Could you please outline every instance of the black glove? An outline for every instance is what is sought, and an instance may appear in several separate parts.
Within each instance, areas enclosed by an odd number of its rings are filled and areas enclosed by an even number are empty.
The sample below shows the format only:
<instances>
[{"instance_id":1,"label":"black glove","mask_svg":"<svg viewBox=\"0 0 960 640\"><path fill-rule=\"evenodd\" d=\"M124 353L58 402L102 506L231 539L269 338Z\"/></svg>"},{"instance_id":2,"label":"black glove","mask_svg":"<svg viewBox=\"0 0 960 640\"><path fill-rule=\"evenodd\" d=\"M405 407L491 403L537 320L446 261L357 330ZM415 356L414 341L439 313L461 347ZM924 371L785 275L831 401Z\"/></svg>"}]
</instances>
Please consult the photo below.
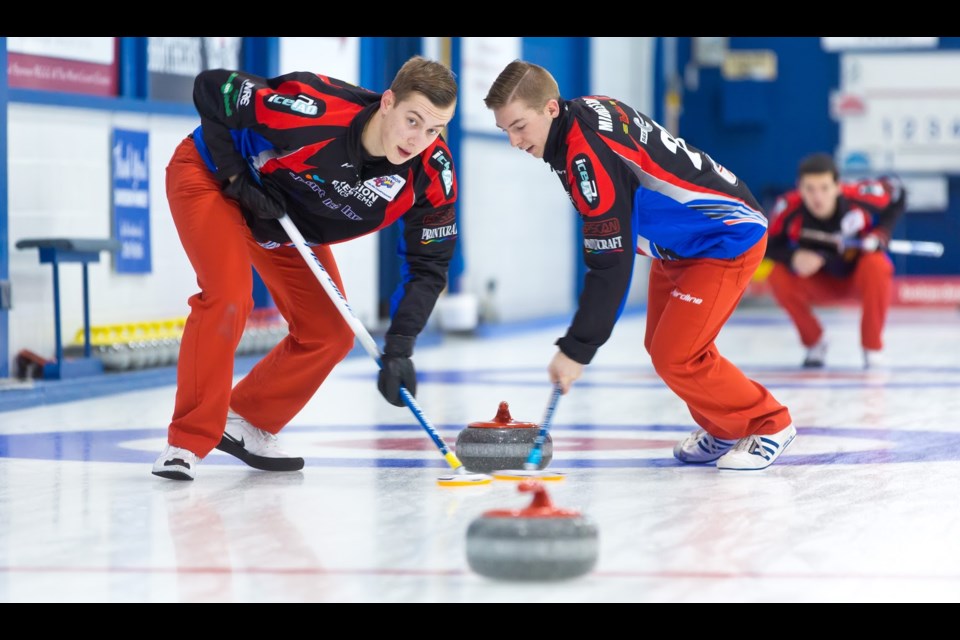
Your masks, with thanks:
<instances>
[{"instance_id":1,"label":"black glove","mask_svg":"<svg viewBox=\"0 0 960 640\"><path fill-rule=\"evenodd\" d=\"M238 174L236 178L223 189L223 193L229 197L238 201L242 208L248 212L260 218L267 219L277 219L285 215L285 207L283 203L283 196L276 187L265 180L262 187L249 173L245 171Z\"/></svg>"},{"instance_id":2,"label":"black glove","mask_svg":"<svg viewBox=\"0 0 960 640\"><path fill-rule=\"evenodd\" d=\"M396 406L403 407L404 403L400 395L400 386L405 387L410 394L415 397L417 384L415 368L411 359L415 338L411 336L387 335L384 351L381 357L382 368L379 373L378 382L378 389L386 400Z\"/></svg>"}]
</instances>

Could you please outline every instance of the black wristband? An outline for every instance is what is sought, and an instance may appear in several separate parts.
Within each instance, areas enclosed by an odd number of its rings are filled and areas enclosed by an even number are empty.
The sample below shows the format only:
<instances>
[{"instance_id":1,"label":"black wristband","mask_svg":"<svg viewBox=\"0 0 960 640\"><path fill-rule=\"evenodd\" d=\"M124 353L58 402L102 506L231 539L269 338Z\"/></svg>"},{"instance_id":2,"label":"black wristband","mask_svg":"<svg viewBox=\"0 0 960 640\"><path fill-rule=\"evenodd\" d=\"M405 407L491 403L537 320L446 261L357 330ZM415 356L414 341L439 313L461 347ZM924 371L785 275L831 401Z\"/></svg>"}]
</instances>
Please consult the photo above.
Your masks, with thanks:
<instances>
[{"instance_id":1,"label":"black wristband","mask_svg":"<svg viewBox=\"0 0 960 640\"><path fill-rule=\"evenodd\" d=\"M408 357L412 357L416 336L406 336L395 334L387 334L385 337L384 355L390 357Z\"/></svg>"},{"instance_id":2,"label":"black wristband","mask_svg":"<svg viewBox=\"0 0 960 640\"><path fill-rule=\"evenodd\" d=\"M564 354L571 359L583 365L588 365L596 354L598 347L593 346L582 343L573 338L569 334L558 339L555 343Z\"/></svg>"}]
</instances>

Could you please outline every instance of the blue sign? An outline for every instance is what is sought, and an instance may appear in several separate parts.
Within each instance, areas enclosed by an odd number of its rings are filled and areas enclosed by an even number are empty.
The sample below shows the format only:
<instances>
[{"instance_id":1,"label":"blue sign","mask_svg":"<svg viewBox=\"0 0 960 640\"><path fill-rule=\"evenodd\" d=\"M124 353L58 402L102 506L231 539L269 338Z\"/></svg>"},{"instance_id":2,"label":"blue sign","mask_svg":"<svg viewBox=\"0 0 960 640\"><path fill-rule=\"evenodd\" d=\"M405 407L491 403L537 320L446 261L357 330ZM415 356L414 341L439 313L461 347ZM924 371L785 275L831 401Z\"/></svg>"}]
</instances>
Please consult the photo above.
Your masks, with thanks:
<instances>
[{"instance_id":1,"label":"blue sign","mask_svg":"<svg viewBox=\"0 0 960 640\"><path fill-rule=\"evenodd\" d=\"M114 259L114 266L117 273L151 273L152 267L150 245L150 210L148 156L149 133L114 129L111 166L112 174L113 236L122 244Z\"/></svg>"}]
</instances>

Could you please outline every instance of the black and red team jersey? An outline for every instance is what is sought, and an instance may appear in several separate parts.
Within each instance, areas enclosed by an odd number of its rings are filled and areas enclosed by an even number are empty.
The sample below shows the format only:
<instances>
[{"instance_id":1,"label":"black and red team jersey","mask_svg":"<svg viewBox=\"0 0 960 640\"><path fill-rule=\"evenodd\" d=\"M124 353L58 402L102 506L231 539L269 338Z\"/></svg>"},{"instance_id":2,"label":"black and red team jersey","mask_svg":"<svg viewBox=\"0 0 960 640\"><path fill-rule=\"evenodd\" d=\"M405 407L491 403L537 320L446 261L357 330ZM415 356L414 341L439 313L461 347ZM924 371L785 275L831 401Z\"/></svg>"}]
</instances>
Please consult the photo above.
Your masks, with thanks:
<instances>
[{"instance_id":1,"label":"black and red team jersey","mask_svg":"<svg viewBox=\"0 0 960 640\"><path fill-rule=\"evenodd\" d=\"M626 301L636 253L666 260L737 257L756 244L766 232L767 218L746 185L706 153L673 136L650 117L608 96L588 96L560 102L561 114L552 122L543 158L556 173L582 220L583 254L588 270L576 313L566 335L556 342L565 355L586 365L609 337Z\"/></svg>"},{"instance_id":2,"label":"black and red team jersey","mask_svg":"<svg viewBox=\"0 0 960 640\"><path fill-rule=\"evenodd\" d=\"M837 277L846 277L852 274L861 252L853 250L840 252L837 246L801 236L801 232L805 229L828 233L851 239L860 238L872 232L886 240L890 239L893 228L905 210L906 194L899 180L894 177L883 177L875 179L866 179L842 183L834 215L825 221L814 217L805 206L798 191L794 190L781 195L775 203L770 213L770 234L766 256L775 261L790 266L794 252L800 248L816 251L827 260L821 270Z\"/></svg>"},{"instance_id":3,"label":"black and red team jersey","mask_svg":"<svg viewBox=\"0 0 960 640\"><path fill-rule=\"evenodd\" d=\"M374 232L398 221L403 227L398 252L404 260L400 295L394 297L391 326L387 333L414 336L421 332L444 286L457 237L456 211L457 181L449 149L440 137L419 156L401 165L393 165L384 157L368 156L361 144L362 129L379 107L381 95L337 79L306 72L291 73L268 79L238 71L218 69L201 72L196 78L193 98L202 122L192 135L198 150L217 179L225 181L234 174L253 169L263 182L270 182L285 195L287 212L309 244L334 244ZM261 219L245 211L244 216L254 236L265 249L274 249L290 241L278 221Z\"/></svg>"}]
</instances>

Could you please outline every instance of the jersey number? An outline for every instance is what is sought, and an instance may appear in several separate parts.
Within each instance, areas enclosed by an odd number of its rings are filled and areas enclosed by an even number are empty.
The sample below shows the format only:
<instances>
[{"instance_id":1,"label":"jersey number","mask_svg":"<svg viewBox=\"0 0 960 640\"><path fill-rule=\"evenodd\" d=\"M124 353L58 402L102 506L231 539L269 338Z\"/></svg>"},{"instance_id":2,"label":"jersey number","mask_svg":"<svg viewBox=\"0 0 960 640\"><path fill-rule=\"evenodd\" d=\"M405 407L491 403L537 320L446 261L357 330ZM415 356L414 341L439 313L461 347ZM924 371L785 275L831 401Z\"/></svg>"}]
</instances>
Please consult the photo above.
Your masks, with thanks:
<instances>
[{"instance_id":1,"label":"jersey number","mask_svg":"<svg viewBox=\"0 0 960 640\"><path fill-rule=\"evenodd\" d=\"M653 122L661 130L661 140L665 147L676 155L678 148L683 150L690 159L692 163L697 170L702 170L702 158L701 154L690 150L682 138L675 138L664 128L659 123ZM737 177L731 172L717 163L707 154L703 154L710 162L715 173L731 185L737 184Z\"/></svg>"}]
</instances>

